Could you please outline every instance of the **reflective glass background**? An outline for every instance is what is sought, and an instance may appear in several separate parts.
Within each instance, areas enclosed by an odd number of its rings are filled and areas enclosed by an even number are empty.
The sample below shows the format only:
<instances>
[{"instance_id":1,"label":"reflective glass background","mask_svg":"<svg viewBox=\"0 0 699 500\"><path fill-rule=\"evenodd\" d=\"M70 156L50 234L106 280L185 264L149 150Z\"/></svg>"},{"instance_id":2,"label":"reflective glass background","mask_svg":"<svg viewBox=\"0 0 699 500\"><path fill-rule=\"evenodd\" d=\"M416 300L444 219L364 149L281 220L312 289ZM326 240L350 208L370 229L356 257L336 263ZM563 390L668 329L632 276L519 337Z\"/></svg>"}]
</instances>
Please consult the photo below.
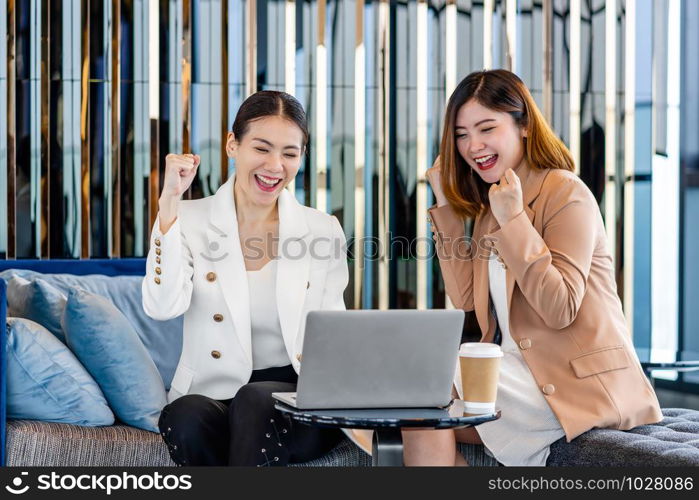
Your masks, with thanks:
<instances>
[{"instance_id":1,"label":"reflective glass background","mask_svg":"<svg viewBox=\"0 0 699 500\"><path fill-rule=\"evenodd\" d=\"M684 238L695 202L697 124L679 102L696 102L696 86L675 86L668 74L681 67L682 82L696 81L697 65L690 55L671 47L689 47L696 38L696 5L678 0L122 0L0 0L0 135L0 256L7 259L40 258L143 257L155 215L166 154L193 151L203 156L198 178L186 196L191 199L211 195L236 167L225 155L225 138L243 98L259 89L286 90L299 98L308 113L312 144L292 189L299 201L338 216L350 243L350 283L345 296L349 307L403 308L448 307L424 211L434 202L424 175L438 152L445 101L458 81L475 69L503 67L519 73L557 133L572 148L580 174L600 203L616 265L618 288L638 345L680 349L675 333L681 325L697 323L685 305L674 307L674 323L662 321L663 298L651 295L658 286L669 287L675 304L694 283L681 277L692 265L697 239ZM680 199L682 203L668 213L658 211Z\"/></svg>"}]
</instances>

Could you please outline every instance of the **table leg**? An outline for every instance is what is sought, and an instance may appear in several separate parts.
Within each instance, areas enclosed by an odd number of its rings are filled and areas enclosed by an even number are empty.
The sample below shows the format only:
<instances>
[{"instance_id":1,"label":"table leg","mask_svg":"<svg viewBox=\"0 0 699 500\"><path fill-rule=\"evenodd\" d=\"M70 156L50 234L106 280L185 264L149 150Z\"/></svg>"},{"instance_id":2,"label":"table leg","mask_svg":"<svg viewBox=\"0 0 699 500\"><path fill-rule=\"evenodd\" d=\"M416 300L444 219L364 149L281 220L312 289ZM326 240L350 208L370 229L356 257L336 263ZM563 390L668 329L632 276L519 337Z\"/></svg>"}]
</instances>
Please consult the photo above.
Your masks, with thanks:
<instances>
[{"instance_id":1,"label":"table leg","mask_svg":"<svg viewBox=\"0 0 699 500\"><path fill-rule=\"evenodd\" d=\"M382 429L380 430L375 430L373 434L372 447L372 466L403 466L403 447L401 429Z\"/></svg>"}]
</instances>

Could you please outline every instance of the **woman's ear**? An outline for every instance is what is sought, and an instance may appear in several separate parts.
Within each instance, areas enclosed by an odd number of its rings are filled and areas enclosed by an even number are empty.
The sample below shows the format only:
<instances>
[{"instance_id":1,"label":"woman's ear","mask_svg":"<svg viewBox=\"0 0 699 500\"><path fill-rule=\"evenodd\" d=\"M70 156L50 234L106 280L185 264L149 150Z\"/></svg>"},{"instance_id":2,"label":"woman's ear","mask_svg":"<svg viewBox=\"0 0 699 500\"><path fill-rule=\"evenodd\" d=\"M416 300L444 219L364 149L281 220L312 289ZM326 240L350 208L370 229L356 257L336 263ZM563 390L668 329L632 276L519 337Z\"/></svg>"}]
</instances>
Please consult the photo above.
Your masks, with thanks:
<instances>
[{"instance_id":1,"label":"woman's ear","mask_svg":"<svg viewBox=\"0 0 699 500\"><path fill-rule=\"evenodd\" d=\"M237 153L238 143L233 132L228 132L226 146L226 153L229 158L235 158Z\"/></svg>"}]
</instances>

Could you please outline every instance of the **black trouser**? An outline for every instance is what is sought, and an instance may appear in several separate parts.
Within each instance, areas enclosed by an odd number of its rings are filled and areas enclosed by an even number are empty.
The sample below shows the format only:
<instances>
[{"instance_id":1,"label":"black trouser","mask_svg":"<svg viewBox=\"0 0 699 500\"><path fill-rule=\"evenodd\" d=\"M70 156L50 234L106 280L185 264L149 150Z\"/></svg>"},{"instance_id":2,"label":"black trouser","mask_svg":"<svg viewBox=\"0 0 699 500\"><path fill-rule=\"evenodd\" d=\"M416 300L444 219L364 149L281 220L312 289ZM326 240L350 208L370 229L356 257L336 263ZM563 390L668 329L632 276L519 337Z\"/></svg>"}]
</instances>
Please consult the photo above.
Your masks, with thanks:
<instances>
[{"instance_id":1,"label":"black trouser","mask_svg":"<svg viewBox=\"0 0 699 500\"><path fill-rule=\"evenodd\" d=\"M159 428L173 461L179 465L194 466L198 465L217 466L225 465L256 466L283 466L290 462L305 462L322 456L335 446L342 438L342 432L337 429L325 429L307 426L293 421L274 408L273 392L292 392L296 390L297 376L292 367L288 366L253 371L250 381L240 389L233 399L218 401L199 394L185 395L165 406L160 415Z\"/></svg>"}]
</instances>

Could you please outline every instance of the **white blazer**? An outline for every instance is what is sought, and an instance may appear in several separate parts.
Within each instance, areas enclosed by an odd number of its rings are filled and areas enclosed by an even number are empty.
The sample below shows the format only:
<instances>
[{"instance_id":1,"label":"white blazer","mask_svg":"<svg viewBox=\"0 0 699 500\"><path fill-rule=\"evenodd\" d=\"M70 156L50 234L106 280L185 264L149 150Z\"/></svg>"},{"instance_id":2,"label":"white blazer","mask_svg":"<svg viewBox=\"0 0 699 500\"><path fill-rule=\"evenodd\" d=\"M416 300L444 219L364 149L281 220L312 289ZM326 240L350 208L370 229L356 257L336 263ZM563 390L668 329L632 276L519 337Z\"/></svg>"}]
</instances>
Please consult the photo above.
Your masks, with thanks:
<instances>
[{"instance_id":1,"label":"white blazer","mask_svg":"<svg viewBox=\"0 0 699 500\"><path fill-rule=\"evenodd\" d=\"M156 320L166 320L184 314L183 349L168 395L168 403L188 393L196 393L220 400L232 398L249 379L252 371L250 304L246 270L238 232L232 176L214 195L202 199L180 202L176 221L166 234L161 233L158 217L153 227L142 288L144 311ZM290 362L298 374L307 312L314 310L345 310L343 292L349 282L344 233L336 218L298 203L292 193L284 189L278 198L279 234L276 296L282 333Z\"/></svg>"}]
</instances>

